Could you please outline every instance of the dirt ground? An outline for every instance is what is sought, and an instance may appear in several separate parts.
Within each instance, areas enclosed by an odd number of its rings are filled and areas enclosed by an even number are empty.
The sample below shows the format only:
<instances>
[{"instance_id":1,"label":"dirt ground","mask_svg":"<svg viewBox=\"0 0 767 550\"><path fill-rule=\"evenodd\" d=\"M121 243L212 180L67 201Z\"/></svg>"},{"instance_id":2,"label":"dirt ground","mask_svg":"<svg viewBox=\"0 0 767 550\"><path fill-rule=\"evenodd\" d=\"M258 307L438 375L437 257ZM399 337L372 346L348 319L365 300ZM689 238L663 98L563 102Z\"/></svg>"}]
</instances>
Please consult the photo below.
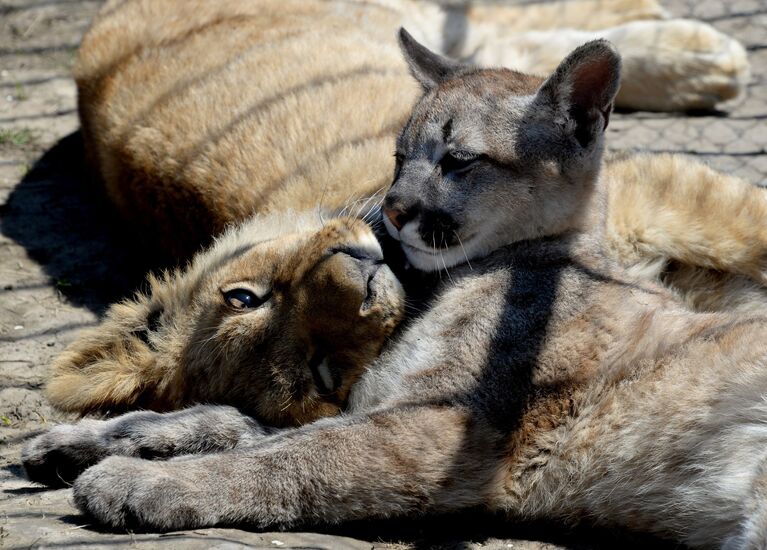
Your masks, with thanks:
<instances>
[{"instance_id":1,"label":"dirt ground","mask_svg":"<svg viewBox=\"0 0 767 550\"><path fill-rule=\"evenodd\" d=\"M19 451L24 440L55 422L67 419L49 407L41 393L50 359L62 350L79 329L95 324L109 303L127 295L141 283L146 266L141 243L131 243L122 228L112 222L109 210L90 189L81 163L82 151L75 108L75 88L69 73L79 40L100 0L0 0L0 548L137 546L141 547L238 548L245 547L362 549L398 547L499 548L570 548L657 547L658 542L621 533L584 531L566 533L546 526L511 527L493 519L469 515L418 522L352 525L333 533L262 533L233 529L212 529L157 535L124 533L110 534L94 530L72 505L70 490L48 491L26 482L19 466ZM767 186L767 3L763 0L672 0L665 3L675 15L702 18L742 40L749 50L754 74L744 96L713 113L695 113L690 116L643 113L616 114L609 130L612 146L647 150L685 152L704 159L715 167Z\"/></svg>"}]
</instances>

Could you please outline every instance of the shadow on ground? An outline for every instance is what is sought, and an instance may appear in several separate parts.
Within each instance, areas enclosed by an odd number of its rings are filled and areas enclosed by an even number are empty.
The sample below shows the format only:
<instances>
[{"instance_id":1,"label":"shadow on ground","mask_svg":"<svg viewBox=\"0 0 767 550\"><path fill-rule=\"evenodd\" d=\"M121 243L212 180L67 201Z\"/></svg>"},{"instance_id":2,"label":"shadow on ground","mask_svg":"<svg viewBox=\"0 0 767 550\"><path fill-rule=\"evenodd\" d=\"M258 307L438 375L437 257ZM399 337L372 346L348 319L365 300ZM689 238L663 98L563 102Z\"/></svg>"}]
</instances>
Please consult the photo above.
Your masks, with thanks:
<instances>
[{"instance_id":1,"label":"shadow on ground","mask_svg":"<svg viewBox=\"0 0 767 550\"><path fill-rule=\"evenodd\" d=\"M101 315L109 304L129 295L143 284L145 274L154 263L156 255L149 244L139 242L122 223L97 188L92 184L84 165L83 143L79 131L63 138L37 161L12 192L6 204L0 208L0 230L2 234L24 247L29 257L42 266L51 282L64 297L76 305L85 307ZM37 286L47 286L46 282L37 282ZM23 290L13 286L4 290Z\"/></svg>"},{"instance_id":2,"label":"shadow on ground","mask_svg":"<svg viewBox=\"0 0 767 550\"><path fill-rule=\"evenodd\" d=\"M313 529L319 532L344 536L368 541L372 532L377 536L374 542L403 543L417 550L435 548L456 550L484 545L494 548L517 547L521 541L534 541L542 549L552 545L557 548L576 550L605 550L619 548L627 550L643 550L650 548L661 550L672 550L678 546L650 536L631 533L618 529L599 529L583 527L564 529L561 524L535 523L516 523L502 517L476 511L414 520L402 520L370 521L348 524L333 530ZM521 548L531 548L524 544Z\"/></svg>"}]
</instances>

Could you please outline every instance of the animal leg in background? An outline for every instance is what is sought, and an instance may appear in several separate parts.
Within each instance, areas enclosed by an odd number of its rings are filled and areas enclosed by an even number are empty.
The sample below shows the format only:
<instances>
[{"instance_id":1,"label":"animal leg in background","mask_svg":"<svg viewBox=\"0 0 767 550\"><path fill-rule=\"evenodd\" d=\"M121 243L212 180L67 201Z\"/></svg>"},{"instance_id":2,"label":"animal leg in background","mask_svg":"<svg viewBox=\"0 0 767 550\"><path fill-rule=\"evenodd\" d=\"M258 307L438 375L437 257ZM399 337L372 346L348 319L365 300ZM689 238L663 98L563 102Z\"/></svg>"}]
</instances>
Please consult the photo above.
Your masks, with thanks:
<instances>
[{"instance_id":1,"label":"animal leg in background","mask_svg":"<svg viewBox=\"0 0 767 550\"><path fill-rule=\"evenodd\" d=\"M655 111L678 111L712 108L718 103L735 97L742 91L749 76L749 66L745 49L738 41L718 31L708 24L690 20L635 21L598 31L587 31L571 29L525 32L517 34L506 32L502 26L485 24L469 31L461 53L470 57L473 62L485 66L503 66L524 72L545 74L551 72L569 52L579 45L596 38L606 38L616 46L623 59L622 84L616 100L616 107Z\"/></svg>"}]
</instances>

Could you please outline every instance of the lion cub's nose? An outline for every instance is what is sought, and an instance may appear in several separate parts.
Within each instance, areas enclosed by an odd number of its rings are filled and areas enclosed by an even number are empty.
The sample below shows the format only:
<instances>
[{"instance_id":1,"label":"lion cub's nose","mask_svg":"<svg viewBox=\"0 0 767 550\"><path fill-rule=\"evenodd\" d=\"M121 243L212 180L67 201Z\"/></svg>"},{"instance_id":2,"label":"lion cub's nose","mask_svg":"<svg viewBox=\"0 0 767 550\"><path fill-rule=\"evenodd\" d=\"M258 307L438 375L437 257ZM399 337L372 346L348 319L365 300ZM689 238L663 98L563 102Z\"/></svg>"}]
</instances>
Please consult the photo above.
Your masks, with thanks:
<instances>
[{"instance_id":1,"label":"lion cub's nose","mask_svg":"<svg viewBox=\"0 0 767 550\"><path fill-rule=\"evenodd\" d=\"M384 208L384 213L390 221L393 226L399 231L406 222L406 212L399 209L393 208Z\"/></svg>"}]
</instances>

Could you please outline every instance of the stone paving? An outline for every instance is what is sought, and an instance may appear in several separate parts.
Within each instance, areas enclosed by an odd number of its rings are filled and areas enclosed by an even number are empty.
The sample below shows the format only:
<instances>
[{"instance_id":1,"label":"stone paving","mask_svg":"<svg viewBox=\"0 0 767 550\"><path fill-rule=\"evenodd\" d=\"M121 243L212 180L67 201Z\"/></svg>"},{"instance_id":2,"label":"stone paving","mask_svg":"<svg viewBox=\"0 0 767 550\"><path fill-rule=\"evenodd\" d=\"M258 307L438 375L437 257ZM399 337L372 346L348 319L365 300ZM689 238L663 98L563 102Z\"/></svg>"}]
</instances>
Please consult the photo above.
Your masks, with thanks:
<instances>
[{"instance_id":1,"label":"stone paving","mask_svg":"<svg viewBox=\"0 0 767 550\"><path fill-rule=\"evenodd\" d=\"M0 548L135 546L139 547L230 548L248 547L362 549L393 547L434 548L570 548L657 547L658 543L623 533L584 531L569 533L543 526L511 527L503 523L467 515L419 522L355 525L334 533L259 533L233 529L211 529L162 535L106 534L93 529L73 508L69 490L46 491L23 480L17 459L23 439L64 417L52 410L40 394L49 362L71 340L78 329L95 324L107 305L137 288L147 267L140 245L130 242L123 229L111 222L109 211L86 183L75 106L75 87L68 73L81 35L100 2L95 0L0 0ZM616 114L611 122L609 139L613 147L688 153L757 184L767 185L767 5L764 0L713 1L671 0L665 4L674 15L701 18L742 40L749 50L754 75L743 97L721 106L721 112L687 116L646 113Z\"/></svg>"}]
</instances>

